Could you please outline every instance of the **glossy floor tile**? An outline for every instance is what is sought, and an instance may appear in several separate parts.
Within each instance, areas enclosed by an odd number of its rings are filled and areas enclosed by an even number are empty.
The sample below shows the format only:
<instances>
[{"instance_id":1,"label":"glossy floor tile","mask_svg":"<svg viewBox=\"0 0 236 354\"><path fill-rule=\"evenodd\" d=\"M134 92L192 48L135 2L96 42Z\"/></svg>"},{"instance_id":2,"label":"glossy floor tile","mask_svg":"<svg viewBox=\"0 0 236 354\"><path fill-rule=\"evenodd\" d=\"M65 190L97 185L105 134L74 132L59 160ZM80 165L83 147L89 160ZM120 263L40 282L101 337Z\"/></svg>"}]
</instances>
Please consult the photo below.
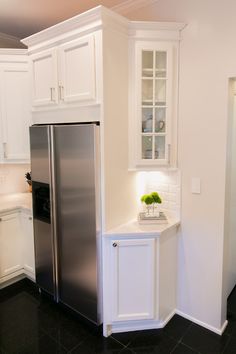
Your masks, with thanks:
<instances>
[{"instance_id":1,"label":"glossy floor tile","mask_svg":"<svg viewBox=\"0 0 236 354\"><path fill-rule=\"evenodd\" d=\"M136 354L192 354L196 353L201 354L236 354L236 288L228 299L228 319L229 323L223 335L219 336L177 315L174 316L164 329L139 331L113 334L108 338L103 338L101 329L89 324L53 302L44 295L40 295L33 283L26 279L0 291L0 354Z\"/></svg>"}]
</instances>

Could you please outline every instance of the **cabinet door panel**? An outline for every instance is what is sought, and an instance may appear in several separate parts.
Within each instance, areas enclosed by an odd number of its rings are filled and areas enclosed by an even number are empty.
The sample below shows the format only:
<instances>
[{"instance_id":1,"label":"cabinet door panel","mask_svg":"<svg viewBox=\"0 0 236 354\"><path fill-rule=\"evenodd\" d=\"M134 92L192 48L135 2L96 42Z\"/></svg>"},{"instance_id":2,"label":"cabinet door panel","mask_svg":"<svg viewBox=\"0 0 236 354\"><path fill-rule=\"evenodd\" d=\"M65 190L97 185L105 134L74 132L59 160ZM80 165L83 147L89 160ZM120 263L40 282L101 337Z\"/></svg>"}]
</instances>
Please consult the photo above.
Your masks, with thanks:
<instances>
[{"instance_id":1,"label":"cabinet door panel","mask_svg":"<svg viewBox=\"0 0 236 354\"><path fill-rule=\"evenodd\" d=\"M2 81L2 96L1 105L3 129L3 143L5 144L4 159L7 160L29 160L29 126L31 121L30 110L29 73L28 68L21 65L22 66L10 67L5 67L2 71L1 79Z\"/></svg>"},{"instance_id":2,"label":"cabinet door panel","mask_svg":"<svg viewBox=\"0 0 236 354\"><path fill-rule=\"evenodd\" d=\"M75 101L91 100L95 99L95 64L94 41L94 36L88 36L77 40L73 41L60 46L59 48L60 68L60 78L59 82L60 94L60 99L66 101L66 102Z\"/></svg>"},{"instance_id":3,"label":"cabinet door panel","mask_svg":"<svg viewBox=\"0 0 236 354\"><path fill-rule=\"evenodd\" d=\"M55 48L54 48L32 56L31 59L32 84L32 94L33 106L54 105L58 103L58 88L57 65L57 52Z\"/></svg>"},{"instance_id":4,"label":"cabinet door panel","mask_svg":"<svg viewBox=\"0 0 236 354\"><path fill-rule=\"evenodd\" d=\"M32 217L28 215L22 214L22 230L23 244L22 242L23 248L23 266L26 271L31 273L31 274L34 278L35 272L35 257L34 244L33 223Z\"/></svg>"},{"instance_id":5,"label":"cabinet door panel","mask_svg":"<svg viewBox=\"0 0 236 354\"><path fill-rule=\"evenodd\" d=\"M154 304L155 270L155 262L154 251L155 239L146 239L144 240L122 240L114 241L112 249L113 253L112 257L113 263L113 321L150 319L154 318Z\"/></svg>"},{"instance_id":6,"label":"cabinet door panel","mask_svg":"<svg viewBox=\"0 0 236 354\"><path fill-rule=\"evenodd\" d=\"M18 214L12 214L1 217L0 226L0 277L3 277L12 274L18 270L22 269L22 244L21 233L20 222Z\"/></svg>"},{"instance_id":7,"label":"cabinet door panel","mask_svg":"<svg viewBox=\"0 0 236 354\"><path fill-rule=\"evenodd\" d=\"M131 100L133 107L131 111L130 124L130 168L138 168L164 166L176 166L177 132L177 116L178 60L178 44L174 42L157 41L159 42L141 41L137 40L131 47L135 65L131 69L133 76L133 80L130 85L131 89Z\"/></svg>"}]
</instances>

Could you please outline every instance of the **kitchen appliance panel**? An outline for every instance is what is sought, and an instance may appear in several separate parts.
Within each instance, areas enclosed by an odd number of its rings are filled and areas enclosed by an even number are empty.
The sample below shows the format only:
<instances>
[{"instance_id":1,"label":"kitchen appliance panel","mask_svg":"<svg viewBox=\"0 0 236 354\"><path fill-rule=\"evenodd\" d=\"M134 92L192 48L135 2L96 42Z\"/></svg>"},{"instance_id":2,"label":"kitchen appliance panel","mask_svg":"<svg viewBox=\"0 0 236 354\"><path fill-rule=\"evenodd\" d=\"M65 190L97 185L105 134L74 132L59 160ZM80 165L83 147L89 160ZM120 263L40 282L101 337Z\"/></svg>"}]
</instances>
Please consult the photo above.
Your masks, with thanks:
<instances>
[{"instance_id":1,"label":"kitchen appliance panel","mask_svg":"<svg viewBox=\"0 0 236 354\"><path fill-rule=\"evenodd\" d=\"M95 138L96 125L86 125L54 126L55 174L55 182L57 194L56 206L57 224L58 260L58 268L59 300L84 316L96 323L100 322L98 315L98 291L97 246L96 203L96 195L95 180L96 176L95 157L95 151L97 143Z\"/></svg>"},{"instance_id":2,"label":"kitchen appliance panel","mask_svg":"<svg viewBox=\"0 0 236 354\"><path fill-rule=\"evenodd\" d=\"M36 278L36 282L38 286L49 293L49 294L54 295L54 288L53 265L53 252L52 233L51 224L34 218L34 231L35 253L35 258Z\"/></svg>"},{"instance_id":3,"label":"kitchen appliance panel","mask_svg":"<svg viewBox=\"0 0 236 354\"><path fill-rule=\"evenodd\" d=\"M31 169L32 173L31 176L32 180L46 183L50 183L50 166L49 162L50 158L49 155L50 151L49 146L49 126L31 126L30 129L30 135L31 157Z\"/></svg>"}]
</instances>

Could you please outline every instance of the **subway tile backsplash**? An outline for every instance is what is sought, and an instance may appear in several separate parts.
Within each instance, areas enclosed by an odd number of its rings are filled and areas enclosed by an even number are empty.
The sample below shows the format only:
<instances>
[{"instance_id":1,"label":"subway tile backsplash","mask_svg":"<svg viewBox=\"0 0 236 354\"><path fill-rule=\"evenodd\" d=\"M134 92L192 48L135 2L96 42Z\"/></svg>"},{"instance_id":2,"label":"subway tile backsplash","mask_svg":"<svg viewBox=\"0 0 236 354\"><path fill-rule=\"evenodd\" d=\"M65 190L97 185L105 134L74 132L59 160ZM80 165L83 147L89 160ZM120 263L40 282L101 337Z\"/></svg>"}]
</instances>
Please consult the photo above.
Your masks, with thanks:
<instances>
[{"instance_id":1,"label":"subway tile backsplash","mask_svg":"<svg viewBox=\"0 0 236 354\"><path fill-rule=\"evenodd\" d=\"M25 173L29 171L30 171L30 165L28 164L3 164L1 165L0 166L0 194L14 193L27 192L28 190L28 186L25 179Z\"/></svg>"},{"instance_id":2,"label":"subway tile backsplash","mask_svg":"<svg viewBox=\"0 0 236 354\"><path fill-rule=\"evenodd\" d=\"M149 193L153 191L157 191L160 195L163 201L161 207L164 211L168 211L177 216L180 216L180 194L181 176L179 170L172 170L174 171L151 172L147 173L146 180L146 193Z\"/></svg>"}]
</instances>

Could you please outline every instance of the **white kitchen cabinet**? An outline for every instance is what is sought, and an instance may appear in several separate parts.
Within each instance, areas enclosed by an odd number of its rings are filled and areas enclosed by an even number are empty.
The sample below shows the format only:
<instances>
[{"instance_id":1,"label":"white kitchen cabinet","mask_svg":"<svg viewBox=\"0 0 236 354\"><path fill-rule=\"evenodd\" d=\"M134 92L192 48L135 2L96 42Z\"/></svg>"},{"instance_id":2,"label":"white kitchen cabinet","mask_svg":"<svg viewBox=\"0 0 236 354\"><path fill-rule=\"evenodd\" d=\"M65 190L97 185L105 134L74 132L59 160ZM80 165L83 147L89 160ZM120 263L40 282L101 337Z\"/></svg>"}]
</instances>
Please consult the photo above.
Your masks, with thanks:
<instances>
[{"instance_id":1,"label":"white kitchen cabinet","mask_svg":"<svg viewBox=\"0 0 236 354\"><path fill-rule=\"evenodd\" d=\"M113 306L112 321L139 320L154 318L154 304L155 284L154 275L156 271L155 268L155 239L129 239L127 240L117 240L111 241L110 246L112 250L112 295Z\"/></svg>"},{"instance_id":2,"label":"white kitchen cabinet","mask_svg":"<svg viewBox=\"0 0 236 354\"><path fill-rule=\"evenodd\" d=\"M95 72L95 64L94 35L90 35L71 41L67 41L63 44L35 54L30 55L32 76L32 84L33 98L32 103L34 107L41 106L53 106L57 107L59 104L62 108L65 103L73 102L78 103L94 101L96 97Z\"/></svg>"},{"instance_id":3,"label":"white kitchen cabinet","mask_svg":"<svg viewBox=\"0 0 236 354\"><path fill-rule=\"evenodd\" d=\"M24 49L21 56L18 54L20 50L9 50L5 51L0 49L0 106L1 140L1 162L12 163L24 163L29 162L30 157L29 140L29 127L31 123L30 104L29 73L28 58Z\"/></svg>"},{"instance_id":4,"label":"white kitchen cabinet","mask_svg":"<svg viewBox=\"0 0 236 354\"><path fill-rule=\"evenodd\" d=\"M176 306L177 256L177 221L170 221L165 225L139 225L135 220L108 232L103 238L103 304L104 308L103 329L104 337L113 333L158 328L163 328L175 313Z\"/></svg>"},{"instance_id":5,"label":"white kitchen cabinet","mask_svg":"<svg viewBox=\"0 0 236 354\"><path fill-rule=\"evenodd\" d=\"M60 74L59 83L60 99L66 102L78 101L95 100L95 61L94 40L94 36L90 35L64 44L58 47L59 52Z\"/></svg>"},{"instance_id":6,"label":"white kitchen cabinet","mask_svg":"<svg viewBox=\"0 0 236 354\"><path fill-rule=\"evenodd\" d=\"M0 283L4 278L8 280L9 278L17 275L22 272L23 265L22 252L22 240L21 227L20 222L19 213L12 213L0 216Z\"/></svg>"},{"instance_id":7,"label":"white kitchen cabinet","mask_svg":"<svg viewBox=\"0 0 236 354\"><path fill-rule=\"evenodd\" d=\"M55 48L53 48L41 52L31 56L31 70L32 92L32 106L50 105L54 105L58 103L58 94L57 59L57 52Z\"/></svg>"},{"instance_id":8,"label":"white kitchen cabinet","mask_svg":"<svg viewBox=\"0 0 236 354\"><path fill-rule=\"evenodd\" d=\"M21 213L22 233L22 254L24 273L28 275L31 279L35 279L35 257L34 244L33 223L32 216L27 213L23 212Z\"/></svg>"},{"instance_id":9,"label":"white kitchen cabinet","mask_svg":"<svg viewBox=\"0 0 236 354\"><path fill-rule=\"evenodd\" d=\"M167 38L167 28L157 30L160 24L152 25L149 31L145 30L141 23L134 28L133 38L130 42L130 106L130 131L129 135L130 139L130 169L156 168L161 166L168 167L176 167L177 139L177 115L178 75L178 61L179 31L183 25L180 24L170 25L170 31ZM142 40L140 40L140 31L142 31ZM154 34L157 35L154 41Z\"/></svg>"}]
</instances>

